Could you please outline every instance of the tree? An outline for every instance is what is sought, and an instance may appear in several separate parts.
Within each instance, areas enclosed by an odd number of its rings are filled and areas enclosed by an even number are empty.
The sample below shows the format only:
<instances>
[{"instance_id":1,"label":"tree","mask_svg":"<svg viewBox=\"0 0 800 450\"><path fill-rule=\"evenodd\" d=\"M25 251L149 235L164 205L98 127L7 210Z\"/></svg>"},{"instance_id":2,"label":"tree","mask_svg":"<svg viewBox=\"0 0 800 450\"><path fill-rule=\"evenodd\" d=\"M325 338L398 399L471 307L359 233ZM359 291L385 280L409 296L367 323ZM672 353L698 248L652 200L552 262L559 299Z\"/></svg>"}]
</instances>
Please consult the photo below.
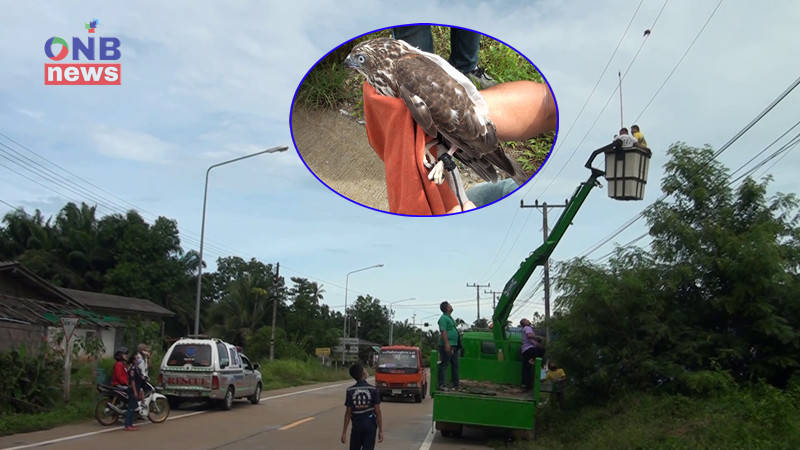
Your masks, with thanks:
<instances>
[{"instance_id":1,"label":"tree","mask_svg":"<svg viewBox=\"0 0 800 450\"><path fill-rule=\"evenodd\" d=\"M349 315L362 323L358 331L358 337L377 343L388 343L388 338L390 323L389 309L381 305L379 300L369 295L365 296L360 295L348 310Z\"/></svg>"},{"instance_id":2,"label":"tree","mask_svg":"<svg viewBox=\"0 0 800 450\"><path fill-rule=\"evenodd\" d=\"M615 389L644 389L673 378L691 388L704 373L724 373L741 381L763 379L783 387L794 370L800 369L800 331L795 325L799 321L797 300L800 259L796 196L779 194L767 198L768 177L759 183L747 178L734 190L727 169L713 159L712 148L696 149L679 142L670 148L662 189L669 199L655 203L645 210L652 240L651 250L618 249L608 263L601 265L578 259L561 265L556 285L561 293L556 302L557 312L549 322L556 337L548 350L590 392L608 395Z\"/></svg>"}]
</instances>

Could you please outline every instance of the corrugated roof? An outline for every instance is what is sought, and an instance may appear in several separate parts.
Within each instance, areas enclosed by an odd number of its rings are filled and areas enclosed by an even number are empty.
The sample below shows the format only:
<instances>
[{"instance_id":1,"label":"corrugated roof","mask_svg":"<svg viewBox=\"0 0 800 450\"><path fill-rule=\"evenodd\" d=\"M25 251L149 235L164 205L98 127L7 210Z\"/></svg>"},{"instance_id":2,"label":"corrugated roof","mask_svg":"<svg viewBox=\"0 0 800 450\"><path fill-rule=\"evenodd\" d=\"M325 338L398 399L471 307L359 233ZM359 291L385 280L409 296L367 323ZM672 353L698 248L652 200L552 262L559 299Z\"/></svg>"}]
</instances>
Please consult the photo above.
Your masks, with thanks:
<instances>
[{"instance_id":1,"label":"corrugated roof","mask_svg":"<svg viewBox=\"0 0 800 450\"><path fill-rule=\"evenodd\" d=\"M142 313L161 316L174 316L175 313L149 300L131 297L77 290L64 288L60 288L61 291L84 304L90 309L97 308L133 313Z\"/></svg>"}]
</instances>

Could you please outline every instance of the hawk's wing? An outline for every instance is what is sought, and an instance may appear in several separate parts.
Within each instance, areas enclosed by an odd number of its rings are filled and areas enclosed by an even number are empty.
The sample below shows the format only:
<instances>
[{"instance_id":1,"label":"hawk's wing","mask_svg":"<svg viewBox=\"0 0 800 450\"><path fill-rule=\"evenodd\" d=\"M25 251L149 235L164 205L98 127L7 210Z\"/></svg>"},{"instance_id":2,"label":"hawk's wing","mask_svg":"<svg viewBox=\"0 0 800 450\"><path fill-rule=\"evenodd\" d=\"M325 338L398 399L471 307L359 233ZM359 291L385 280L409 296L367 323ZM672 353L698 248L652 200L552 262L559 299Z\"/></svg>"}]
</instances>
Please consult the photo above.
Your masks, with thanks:
<instances>
[{"instance_id":1,"label":"hawk's wing","mask_svg":"<svg viewBox=\"0 0 800 450\"><path fill-rule=\"evenodd\" d=\"M404 100L416 122L431 136L436 137L440 133L451 143L460 149L456 156L483 178L493 182L497 180L497 175L492 163L513 175L515 170L510 164L499 146L494 125L487 117L488 108L472 84L467 81L479 98L480 103L476 103L469 91L443 68L425 55L414 54L403 57L395 63L395 75L398 88L398 96ZM496 151L500 152L501 158L497 158Z\"/></svg>"}]
</instances>

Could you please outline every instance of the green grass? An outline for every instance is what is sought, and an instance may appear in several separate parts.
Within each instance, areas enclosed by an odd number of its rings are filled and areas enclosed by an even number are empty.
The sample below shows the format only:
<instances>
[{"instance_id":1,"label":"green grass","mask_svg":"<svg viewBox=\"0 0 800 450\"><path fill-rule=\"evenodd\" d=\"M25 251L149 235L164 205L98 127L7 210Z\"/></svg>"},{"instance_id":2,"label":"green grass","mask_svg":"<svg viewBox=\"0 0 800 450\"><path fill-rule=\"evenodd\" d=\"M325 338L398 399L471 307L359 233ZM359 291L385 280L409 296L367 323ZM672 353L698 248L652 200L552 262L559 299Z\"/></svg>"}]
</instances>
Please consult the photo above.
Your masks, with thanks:
<instances>
[{"instance_id":1,"label":"green grass","mask_svg":"<svg viewBox=\"0 0 800 450\"><path fill-rule=\"evenodd\" d=\"M94 386L85 386L73 387L70 393L70 403L59 401L54 408L48 411L35 414L3 414L0 418L0 436L49 429L61 425L89 420L93 417L96 398L96 390Z\"/></svg>"},{"instance_id":2,"label":"green grass","mask_svg":"<svg viewBox=\"0 0 800 450\"><path fill-rule=\"evenodd\" d=\"M603 407L588 407L563 413L547 404L537 409L535 442L516 442L509 448L524 449L540 448L555 449L641 448L659 449L711 448L728 449L777 448L800 448L800 397L768 387L757 387L751 390L730 392L713 398L694 399L680 395L633 394Z\"/></svg>"},{"instance_id":3,"label":"green grass","mask_svg":"<svg viewBox=\"0 0 800 450\"><path fill-rule=\"evenodd\" d=\"M346 371L339 369L335 369L323 366L316 360L301 361L295 360L276 360L271 362L267 361L261 364L260 369L264 383L263 390L272 390L321 382L337 381L341 380L350 379L350 377Z\"/></svg>"}]
</instances>

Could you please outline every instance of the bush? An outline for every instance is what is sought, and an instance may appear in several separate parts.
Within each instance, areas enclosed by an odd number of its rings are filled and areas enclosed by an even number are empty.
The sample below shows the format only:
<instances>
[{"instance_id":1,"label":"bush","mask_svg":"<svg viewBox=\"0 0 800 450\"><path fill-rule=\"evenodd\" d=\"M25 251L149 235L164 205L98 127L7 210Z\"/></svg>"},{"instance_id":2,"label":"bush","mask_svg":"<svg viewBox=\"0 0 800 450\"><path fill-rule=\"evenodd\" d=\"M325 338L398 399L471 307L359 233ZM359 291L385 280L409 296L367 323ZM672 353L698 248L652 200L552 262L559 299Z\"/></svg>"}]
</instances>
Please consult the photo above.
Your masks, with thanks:
<instances>
[{"instance_id":1,"label":"bush","mask_svg":"<svg viewBox=\"0 0 800 450\"><path fill-rule=\"evenodd\" d=\"M30 353L26 346L0 354L0 412L7 413L35 413L44 411L54 405L62 399L63 356L55 352L46 345L42 345L36 350Z\"/></svg>"}]
</instances>

